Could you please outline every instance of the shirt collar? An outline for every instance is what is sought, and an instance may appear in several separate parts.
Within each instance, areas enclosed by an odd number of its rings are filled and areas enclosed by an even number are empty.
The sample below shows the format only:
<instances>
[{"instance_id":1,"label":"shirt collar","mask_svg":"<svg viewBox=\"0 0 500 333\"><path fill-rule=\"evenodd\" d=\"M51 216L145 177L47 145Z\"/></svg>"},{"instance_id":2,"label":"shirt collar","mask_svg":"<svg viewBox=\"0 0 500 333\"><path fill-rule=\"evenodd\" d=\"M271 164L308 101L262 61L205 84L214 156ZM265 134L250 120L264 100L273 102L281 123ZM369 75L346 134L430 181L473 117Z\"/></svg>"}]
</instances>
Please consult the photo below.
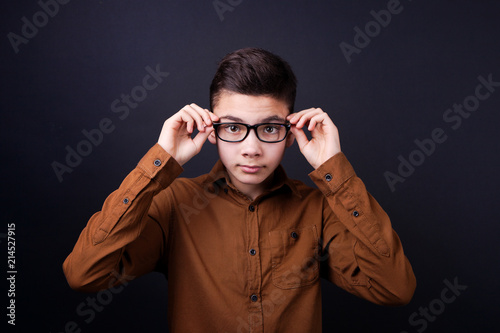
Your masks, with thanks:
<instances>
[{"instance_id":1,"label":"shirt collar","mask_svg":"<svg viewBox=\"0 0 500 333\"><path fill-rule=\"evenodd\" d=\"M274 172L274 179L269 192L275 191L283 187L291 190L293 194L298 196L300 199L301 195L294 182L292 179L288 178L284 169L280 163ZM215 164L210 172L205 179L204 183L224 183L234 188L234 185L232 185L229 177L225 167L220 159L215 163Z\"/></svg>"}]
</instances>

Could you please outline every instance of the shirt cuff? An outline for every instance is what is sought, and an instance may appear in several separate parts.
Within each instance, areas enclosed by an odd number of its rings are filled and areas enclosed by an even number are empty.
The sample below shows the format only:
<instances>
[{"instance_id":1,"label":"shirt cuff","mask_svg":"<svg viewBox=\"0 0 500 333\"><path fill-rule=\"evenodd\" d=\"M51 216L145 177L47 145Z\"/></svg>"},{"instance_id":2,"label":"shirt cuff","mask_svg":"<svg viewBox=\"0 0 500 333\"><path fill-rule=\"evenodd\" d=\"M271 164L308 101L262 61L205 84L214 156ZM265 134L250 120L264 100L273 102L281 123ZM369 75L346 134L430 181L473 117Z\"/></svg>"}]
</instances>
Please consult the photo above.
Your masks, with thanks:
<instances>
[{"instance_id":1,"label":"shirt cuff","mask_svg":"<svg viewBox=\"0 0 500 333\"><path fill-rule=\"evenodd\" d=\"M326 161L308 175L322 192L326 196L331 195L338 191L341 186L348 180L356 175L354 170L350 163L342 152L339 152Z\"/></svg>"},{"instance_id":2,"label":"shirt cuff","mask_svg":"<svg viewBox=\"0 0 500 333\"><path fill-rule=\"evenodd\" d=\"M142 157L137 166L143 171L146 176L160 184L164 188L168 187L182 172L183 170L182 166L169 154L157 143Z\"/></svg>"}]
</instances>

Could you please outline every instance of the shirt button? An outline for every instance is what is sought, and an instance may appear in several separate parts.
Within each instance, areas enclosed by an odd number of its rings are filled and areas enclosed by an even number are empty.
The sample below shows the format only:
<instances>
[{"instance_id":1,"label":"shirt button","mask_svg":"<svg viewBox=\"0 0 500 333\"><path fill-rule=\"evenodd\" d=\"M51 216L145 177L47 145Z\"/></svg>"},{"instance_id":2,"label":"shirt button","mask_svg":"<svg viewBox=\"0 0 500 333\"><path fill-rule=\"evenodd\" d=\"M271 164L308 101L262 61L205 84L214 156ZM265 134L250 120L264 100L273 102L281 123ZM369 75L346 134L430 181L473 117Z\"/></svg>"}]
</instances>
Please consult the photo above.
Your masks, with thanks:
<instances>
[{"instance_id":1,"label":"shirt button","mask_svg":"<svg viewBox=\"0 0 500 333\"><path fill-rule=\"evenodd\" d=\"M123 201L124 204L128 204L129 203L129 199L128 198L124 198Z\"/></svg>"},{"instance_id":2,"label":"shirt button","mask_svg":"<svg viewBox=\"0 0 500 333\"><path fill-rule=\"evenodd\" d=\"M252 212L256 211L255 210L255 207L252 205L249 206L249 211Z\"/></svg>"},{"instance_id":3,"label":"shirt button","mask_svg":"<svg viewBox=\"0 0 500 333\"><path fill-rule=\"evenodd\" d=\"M254 249L252 249L248 252L253 256L256 254L256 250Z\"/></svg>"},{"instance_id":4,"label":"shirt button","mask_svg":"<svg viewBox=\"0 0 500 333\"><path fill-rule=\"evenodd\" d=\"M332 176L332 175L328 173L328 174L325 175L325 180L329 182L331 181L333 177Z\"/></svg>"},{"instance_id":5,"label":"shirt button","mask_svg":"<svg viewBox=\"0 0 500 333\"><path fill-rule=\"evenodd\" d=\"M250 296L252 302L256 302L258 300L258 296L254 294L252 296L251 294L251 298Z\"/></svg>"},{"instance_id":6,"label":"shirt button","mask_svg":"<svg viewBox=\"0 0 500 333\"><path fill-rule=\"evenodd\" d=\"M228 193L228 189L226 188L224 188L224 193L228 194L226 193Z\"/></svg>"},{"instance_id":7,"label":"shirt button","mask_svg":"<svg viewBox=\"0 0 500 333\"><path fill-rule=\"evenodd\" d=\"M156 159L154 162L154 164L157 168L158 167L161 165L161 160L160 159Z\"/></svg>"},{"instance_id":8,"label":"shirt button","mask_svg":"<svg viewBox=\"0 0 500 333\"><path fill-rule=\"evenodd\" d=\"M298 238L298 234L296 232L292 232L290 235L293 239L297 239Z\"/></svg>"},{"instance_id":9,"label":"shirt button","mask_svg":"<svg viewBox=\"0 0 500 333\"><path fill-rule=\"evenodd\" d=\"M359 216L359 212L355 210L354 212L353 210L353 215L354 217L358 217Z\"/></svg>"}]
</instances>

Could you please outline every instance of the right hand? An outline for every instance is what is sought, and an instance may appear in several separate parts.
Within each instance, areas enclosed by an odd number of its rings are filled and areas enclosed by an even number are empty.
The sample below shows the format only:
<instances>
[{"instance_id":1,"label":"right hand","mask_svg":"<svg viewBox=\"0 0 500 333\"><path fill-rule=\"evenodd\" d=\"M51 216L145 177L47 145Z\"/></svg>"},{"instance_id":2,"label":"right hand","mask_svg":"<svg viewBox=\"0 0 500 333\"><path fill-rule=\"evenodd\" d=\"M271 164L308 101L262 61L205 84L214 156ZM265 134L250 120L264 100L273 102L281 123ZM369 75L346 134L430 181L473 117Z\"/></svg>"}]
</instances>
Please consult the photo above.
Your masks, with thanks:
<instances>
[{"instance_id":1,"label":"right hand","mask_svg":"<svg viewBox=\"0 0 500 333\"><path fill-rule=\"evenodd\" d=\"M175 114L165 121L157 143L181 165L185 164L194 156L199 153L204 143L213 130L212 122L219 120L218 116L206 109L204 109L193 103L184 107ZM191 136L196 126L199 132L193 139Z\"/></svg>"}]
</instances>

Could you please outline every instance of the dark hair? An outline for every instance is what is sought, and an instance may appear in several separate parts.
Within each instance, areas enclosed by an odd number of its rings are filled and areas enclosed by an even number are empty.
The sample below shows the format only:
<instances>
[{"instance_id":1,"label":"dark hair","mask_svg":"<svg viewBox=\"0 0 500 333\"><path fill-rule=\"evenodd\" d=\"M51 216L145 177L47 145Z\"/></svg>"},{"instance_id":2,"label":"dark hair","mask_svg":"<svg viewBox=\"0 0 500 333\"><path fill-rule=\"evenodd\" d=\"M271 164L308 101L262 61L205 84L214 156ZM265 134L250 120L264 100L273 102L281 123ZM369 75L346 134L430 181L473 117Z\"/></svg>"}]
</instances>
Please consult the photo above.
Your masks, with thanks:
<instances>
[{"instance_id":1,"label":"dark hair","mask_svg":"<svg viewBox=\"0 0 500 333\"><path fill-rule=\"evenodd\" d=\"M296 94L296 78L289 64L278 56L268 51L257 48L243 48L228 54L220 61L210 87L210 106L212 110L217 103L220 96L224 91L234 92L246 95L257 96L265 95L273 97L286 103L291 113L293 112Z\"/></svg>"}]
</instances>

